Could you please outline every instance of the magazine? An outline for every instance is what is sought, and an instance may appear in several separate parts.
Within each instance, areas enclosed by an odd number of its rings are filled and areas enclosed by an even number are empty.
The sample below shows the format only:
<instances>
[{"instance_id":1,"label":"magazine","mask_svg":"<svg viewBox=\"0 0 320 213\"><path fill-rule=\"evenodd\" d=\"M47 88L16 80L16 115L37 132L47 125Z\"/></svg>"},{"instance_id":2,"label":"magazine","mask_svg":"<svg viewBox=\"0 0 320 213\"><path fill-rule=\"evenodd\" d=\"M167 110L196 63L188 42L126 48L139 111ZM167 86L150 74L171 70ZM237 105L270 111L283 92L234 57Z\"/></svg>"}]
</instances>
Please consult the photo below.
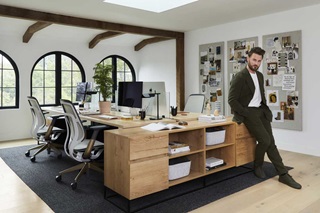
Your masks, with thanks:
<instances>
[{"instance_id":1,"label":"magazine","mask_svg":"<svg viewBox=\"0 0 320 213\"><path fill-rule=\"evenodd\" d=\"M168 146L169 150L168 149L169 153L170 154L174 154L187 151L190 151L190 147L187 144L174 141L170 142L169 143L169 148Z\"/></svg>"},{"instance_id":2,"label":"magazine","mask_svg":"<svg viewBox=\"0 0 320 213\"><path fill-rule=\"evenodd\" d=\"M146 130L153 131L167 130L178 129L186 128L185 127L185 126L178 125L169 123L169 124L161 122L157 122L159 123L151 123L145 126L140 127Z\"/></svg>"}]
</instances>

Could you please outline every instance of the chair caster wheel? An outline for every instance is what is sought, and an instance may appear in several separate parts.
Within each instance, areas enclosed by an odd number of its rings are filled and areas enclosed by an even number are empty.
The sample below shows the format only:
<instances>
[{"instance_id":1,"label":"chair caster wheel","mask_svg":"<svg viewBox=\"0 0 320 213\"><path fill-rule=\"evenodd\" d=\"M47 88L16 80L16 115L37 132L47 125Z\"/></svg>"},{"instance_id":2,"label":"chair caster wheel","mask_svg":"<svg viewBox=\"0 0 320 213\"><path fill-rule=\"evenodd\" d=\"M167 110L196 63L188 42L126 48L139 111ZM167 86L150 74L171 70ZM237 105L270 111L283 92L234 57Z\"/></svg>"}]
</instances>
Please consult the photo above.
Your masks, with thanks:
<instances>
[{"instance_id":1,"label":"chair caster wheel","mask_svg":"<svg viewBox=\"0 0 320 213\"><path fill-rule=\"evenodd\" d=\"M56 157L59 159L62 159L62 154L60 154Z\"/></svg>"},{"instance_id":2,"label":"chair caster wheel","mask_svg":"<svg viewBox=\"0 0 320 213\"><path fill-rule=\"evenodd\" d=\"M30 158L31 162L35 162L36 159L34 155L33 157Z\"/></svg>"},{"instance_id":3,"label":"chair caster wheel","mask_svg":"<svg viewBox=\"0 0 320 213\"><path fill-rule=\"evenodd\" d=\"M62 175L57 175L55 179L56 179L57 182L61 182L62 177L60 176Z\"/></svg>"},{"instance_id":4,"label":"chair caster wheel","mask_svg":"<svg viewBox=\"0 0 320 213\"><path fill-rule=\"evenodd\" d=\"M25 152L25 156L28 157L30 156L30 151L26 151L28 152Z\"/></svg>"},{"instance_id":5,"label":"chair caster wheel","mask_svg":"<svg viewBox=\"0 0 320 213\"><path fill-rule=\"evenodd\" d=\"M70 184L72 185L71 186L72 190L75 190L77 187L77 183L75 182Z\"/></svg>"}]
</instances>

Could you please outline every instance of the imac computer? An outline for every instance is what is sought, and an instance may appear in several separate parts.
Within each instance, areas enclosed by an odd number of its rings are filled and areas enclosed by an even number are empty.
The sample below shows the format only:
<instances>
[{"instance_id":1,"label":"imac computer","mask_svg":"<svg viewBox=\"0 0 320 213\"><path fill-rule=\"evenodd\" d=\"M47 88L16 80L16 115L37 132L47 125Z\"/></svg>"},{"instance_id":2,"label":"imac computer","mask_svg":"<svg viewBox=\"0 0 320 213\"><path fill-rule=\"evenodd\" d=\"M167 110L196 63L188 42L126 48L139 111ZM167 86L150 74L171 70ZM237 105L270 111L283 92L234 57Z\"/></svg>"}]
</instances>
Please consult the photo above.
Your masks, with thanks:
<instances>
[{"instance_id":1,"label":"imac computer","mask_svg":"<svg viewBox=\"0 0 320 213\"><path fill-rule=\"evenodd\" d=\"M147 115L154 119L158 120L164 117L169 118L170 113L169 108L170 103L169 98L169 93L167 93L165 87L165 83L163 82L143 82L142 103L142 109L144 109L145 110Z\"/></svg>"},{"instance_id":2,"label":"imac computer","mask_svg":"<svg viewBox=\"0 0 320 213\"><path fill-rule=\"evenodd\" d=\"M119 82L118 87L118 94L117 103L118 107L121 112L130 112L130 109L135 108L141 109L142 107L142 102L143 82Z\"/></svg>"}]
</instances>

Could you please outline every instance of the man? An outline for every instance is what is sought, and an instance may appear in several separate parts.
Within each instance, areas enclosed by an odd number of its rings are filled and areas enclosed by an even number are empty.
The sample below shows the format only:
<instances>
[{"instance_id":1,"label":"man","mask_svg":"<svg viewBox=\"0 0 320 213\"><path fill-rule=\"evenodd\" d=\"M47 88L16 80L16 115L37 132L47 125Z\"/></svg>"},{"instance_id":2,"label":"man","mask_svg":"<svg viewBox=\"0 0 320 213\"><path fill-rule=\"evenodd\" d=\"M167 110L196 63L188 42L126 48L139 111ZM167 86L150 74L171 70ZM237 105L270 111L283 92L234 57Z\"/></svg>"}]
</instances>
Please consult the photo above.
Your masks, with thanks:
<instances>
[{"instance_id":1,"label":"man","mask_svg":"<svg viewBox=\"0 0 320 213\"><path fill-rule=\"evenodd\" d=\"M279 175L279 181L287 185L296 189L301 189L301 185L294 180L288 173L287 169L284 165L281 157L276 146L272 131L271 123L272 119L272 113L266 103L265 93L263 83L264 81L263 74L257 70L260 67L265 51L259 47L254 47L249 52L247 58L247 67L235 75L231 82L229 93L228 102L234 114L233 120L239 124L244 123L250 133L254 135L258 143L256 147L254 165L254 174L260 178L265 178L266 176L263 170L264 155L267 153L267 155L275 167Z\"/></svg>"}]
</instances>

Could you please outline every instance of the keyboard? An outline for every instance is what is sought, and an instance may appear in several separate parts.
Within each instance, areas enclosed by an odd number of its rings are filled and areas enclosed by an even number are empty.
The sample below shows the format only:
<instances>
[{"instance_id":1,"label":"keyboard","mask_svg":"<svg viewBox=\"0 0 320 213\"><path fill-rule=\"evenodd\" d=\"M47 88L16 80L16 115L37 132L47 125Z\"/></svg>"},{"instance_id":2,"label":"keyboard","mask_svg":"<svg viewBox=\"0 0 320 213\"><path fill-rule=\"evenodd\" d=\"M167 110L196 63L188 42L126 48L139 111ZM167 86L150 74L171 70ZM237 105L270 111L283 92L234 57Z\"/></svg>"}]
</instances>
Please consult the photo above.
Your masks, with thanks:
<instances>
[{"instance_id":1,"label":"keyboard","mask_svg":"<svg viewBox=\"0 0 320 213\"><path fill-rule=\"evenodd\" d=\"M98 111L79 111L79 114L84 115L97 115L102 114Z\"/></svg>"},{"instance_id":2,"label":"keyboard","mask_svg":"<svg viewBox=\"0 0 320 213\"><path fill-rule=\"evenodd\" d=\"M101 115L98 117L106 119L116 119L119 117L107 115Z\"/></svg>"}]
</instances>

